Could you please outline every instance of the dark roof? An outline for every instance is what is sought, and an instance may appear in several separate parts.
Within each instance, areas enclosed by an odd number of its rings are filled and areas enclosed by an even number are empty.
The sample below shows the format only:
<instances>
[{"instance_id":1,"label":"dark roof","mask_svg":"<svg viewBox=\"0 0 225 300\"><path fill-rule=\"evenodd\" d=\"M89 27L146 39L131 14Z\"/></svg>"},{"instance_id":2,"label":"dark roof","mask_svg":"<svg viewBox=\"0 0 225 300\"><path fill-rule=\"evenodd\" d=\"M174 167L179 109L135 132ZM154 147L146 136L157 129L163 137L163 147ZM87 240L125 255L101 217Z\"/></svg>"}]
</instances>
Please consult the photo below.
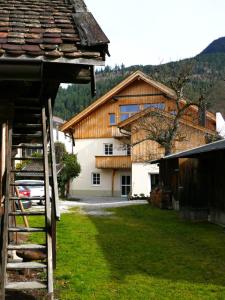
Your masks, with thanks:
<instances>
[{"instance_id":1,"label":"dark roof","mask_svg":"<svg viewBox=\"0 0 225 300\"><path fill-rule=\"evenodd\" d=\"M93 59L103 61L107 52L107 45L109 41L99 26L90 12L88 12L83 0L12 0L4 1L0 0L0 59L21 58L27 58L65 62L71 62L75 63L80 59Z\"/></svg>"},{"instance_id":2,"label":"dark roof","mask_svg":"<svg viewBox=\"0 0 225 300\"><path fill-rule=\"evenodd\" d=\"M204 153L212 152L214 151L225 150L225 139L224 139L222 140L221 140L208 144L198 147L188 150L173 154L168 155L158 160L152 161L150 162L153 163L160 162L160 160L177 158L181 158L196 157Z\"/></svg>"}]
</instances>

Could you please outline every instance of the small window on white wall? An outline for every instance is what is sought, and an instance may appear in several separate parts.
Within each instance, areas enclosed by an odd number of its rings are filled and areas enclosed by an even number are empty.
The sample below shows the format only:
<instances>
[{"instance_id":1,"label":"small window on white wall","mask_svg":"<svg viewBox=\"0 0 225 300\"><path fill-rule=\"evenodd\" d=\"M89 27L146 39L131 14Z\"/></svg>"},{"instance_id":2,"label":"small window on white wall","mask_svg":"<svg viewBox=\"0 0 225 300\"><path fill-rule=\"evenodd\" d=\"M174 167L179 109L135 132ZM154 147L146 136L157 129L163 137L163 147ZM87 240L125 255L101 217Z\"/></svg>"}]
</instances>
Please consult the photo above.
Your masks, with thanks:
<instances>
[{"instance_id":1,"label":"small window on white wall","mask_svg":"<svg viewBox=\"0 0 225 300\"><path fill-rule=\"evenodd\" d=\"M113 155L113 144L104 144L104 151L105 155Z\"/></svg>"},{"instance_id":2,"label":"small window on white wall","mask_svg":"<svg viewBox=\"0 0 225 300\"><path fill-rule=\"evenodd\" d=\"M100 185L100 173L92 173L92 184L95 185Z\"/></svg>"}]
</instances>

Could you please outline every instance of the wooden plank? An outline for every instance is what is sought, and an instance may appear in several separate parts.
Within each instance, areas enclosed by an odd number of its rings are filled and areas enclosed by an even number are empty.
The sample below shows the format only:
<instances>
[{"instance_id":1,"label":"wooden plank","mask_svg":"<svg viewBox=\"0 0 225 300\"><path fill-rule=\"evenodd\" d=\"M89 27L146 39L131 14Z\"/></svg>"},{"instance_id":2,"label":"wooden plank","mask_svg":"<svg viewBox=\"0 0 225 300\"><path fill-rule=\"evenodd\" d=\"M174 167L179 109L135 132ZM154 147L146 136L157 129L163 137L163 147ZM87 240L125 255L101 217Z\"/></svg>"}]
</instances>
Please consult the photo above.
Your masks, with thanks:
<instances>
[{"instance_id":1,"label":"wooden plank","mask_svg":"<svg viewBox=\"0 0 225 300\"><path fill-rule=\"evenodd\" d=\"M10 211L9 216L38 216L45 215L45 212L43 211L26 211L22 210L22 211L11 212ZM27 226L25 227L29 227L28 223L24 224ZM19 202L21 202L20 199Z\"/></svg>"},{"instance_id":2,"label":"wooden plank","mask_svg":"<svg viewBox=\"0 0 225 300\"><path fill-rule=\"evenodd\" d=\"M49 193L50 195L49 186L49 175L48 154L48 143L47 138L46 117L46 110L44 106L42 108L42 115L43 137L43 145L44 163L45 185L45 195L46 199L45 203L46 213L46 220L45 225L46 223L47 239L46 237L47 243L47 264L48 292L49 294L53 294L53 266L52 245L52 235L51 237L52 232L51 207Z\"/></svg>"},{"instance_id":3,"label":"wooden plank","mask_svg":"<svg viewBox=\"0 0 225 300\"><path fill-rule=\"evenodd\" d=\"M38 289L45 289L47 287L45 283L44 282L32 281L29 281L25 282L11 282L7 283L6 288L8 290L21 290Z\"/></svg>"},{"instance_id":4,"label":"wooden plank","mask_svg":"<svg viewBox=\"0 0 225 300\"><path fill-rule=\"evenodd\" d=\"M81 45L84 46L98 46L102 45L102 46L106 47L106 44L110 42L109 41L108 39L93 16L90 12L78 12L72 15L72 16L75 23L77 27L81 41Z\"/></svg>"},{"instance_id":5,"label":"wooden plank","mask_svg":"<svg viewBox=\"0 0 225 300\"><path fill-rule=\"evenodd\" d=\"M50 143L51 159L52 171L52 175L53 187L52 192L54 201L53 202L55 213L56 218L59 219L60 217L59 207L58 203L59 199L58 191L57 174L56 165L55 150L53 134L53 116L52 111L51 98L49 98L48 101L49 120L49 125Z\"/></svg>"},{"instance_id":6,"label":"wooden plank","mask_svg":"<svg viewBox=\"0 0 225 300\"><path fill-rule=\"evenodd\" d=\"M34 232L44 232L47 230L43 227L28 227L30 228L24 227L10 227L8 228L9 232L29 232L27 233Z\"/></svg>"},{"instance_id":7,"label":"wooden plank","mask_svg":"<svg viewBox=\"0 0 225 300\"><path fill-rule=\"evenodd\" d=\"M7 263L7 268L8 270L25 269L39 269L48 267L46 265L46 264L41 263L37 262L22 262L20 263Z\"/></svg>"},{"instance_id":8,"label":"wooden plank","mask_svg":"<svg viewBox=\"0 0 225 300\"><path fill-rule=\"evenodd\" d=\"M53 134L53 116L52 111L51 98L49 98L48 101L49 124L50 145L51 156L52 178L52 201L54 208L52 211L52 247L53 267L55 270L56 266L56 217L59 221L60 217L60 214L58 202L59 202L58 188L57 177L56 163L55 152L55 148Z\"/></svg>"},{"instance_id":9,"label":"wooden plank","mask_svg":"<svg viewBox=\"0 0 225 300\"><path fill-rule=\"evenodd\" d=\"M10 245L8 245L8 250L35 250L46 249L46 246L45 245L33 244L15 244L17 245L12 244Z\"/></svg>"},{"instance_id":10,"label":"wooden plank","mask_svg":"<svg viewBox=\"0 0 225 300\"><path fill-rule=\"evenodd\" d=\"M83 0L70 0L70 2L74 8L75 12L85 12L87 11L87 7L84 2Z\"/></svg>"},{"instance_id":11,"label":"wooden plank","mask_svg":"<svg viewBox=\"0 0 225 300\"><path fill-rule=\"evenodd\" d=\"M8 253L7 249L8 243L8 233L7 229L8 229L9 218L8 214L9 210L10 185L10 175L11 163L11 159L6 159L7 163L6 172L6 187L4 211L3 226L2 246L1 257L1 279L2 277L1 284L1 295L2 299L5 299L5 295L6 277L6 270ZM12 133L12 125L11 121L8 121L7 130L6 128L7 135L6 133L7 138L7 142L6 149L7 149L6 153L6 157L11 158Z\"/></svg>"}]
</instances>

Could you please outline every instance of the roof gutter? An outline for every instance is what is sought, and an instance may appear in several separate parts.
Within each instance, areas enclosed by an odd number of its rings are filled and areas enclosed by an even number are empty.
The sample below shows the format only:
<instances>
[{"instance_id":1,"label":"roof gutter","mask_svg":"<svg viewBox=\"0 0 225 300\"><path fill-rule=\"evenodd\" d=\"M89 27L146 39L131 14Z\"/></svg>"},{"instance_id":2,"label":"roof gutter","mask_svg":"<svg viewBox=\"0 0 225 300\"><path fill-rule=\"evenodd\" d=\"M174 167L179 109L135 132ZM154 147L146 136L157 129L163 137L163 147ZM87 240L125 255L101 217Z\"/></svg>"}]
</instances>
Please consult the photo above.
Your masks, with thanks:
<instances>
[{"instance_id":1,"label":"roof gutter","mask_svg":"<svg viewBox=\"0 0 225 300\"><path fill-rule=\"evenodd\" d=\"M42 73L43 63L40 61L32 62L25 60L13 60L7 61L1 61L0 76L0 80L2 80L7 81L5 80L14 81L40 81L42 77Z\"/></svg>"}]
</instances>

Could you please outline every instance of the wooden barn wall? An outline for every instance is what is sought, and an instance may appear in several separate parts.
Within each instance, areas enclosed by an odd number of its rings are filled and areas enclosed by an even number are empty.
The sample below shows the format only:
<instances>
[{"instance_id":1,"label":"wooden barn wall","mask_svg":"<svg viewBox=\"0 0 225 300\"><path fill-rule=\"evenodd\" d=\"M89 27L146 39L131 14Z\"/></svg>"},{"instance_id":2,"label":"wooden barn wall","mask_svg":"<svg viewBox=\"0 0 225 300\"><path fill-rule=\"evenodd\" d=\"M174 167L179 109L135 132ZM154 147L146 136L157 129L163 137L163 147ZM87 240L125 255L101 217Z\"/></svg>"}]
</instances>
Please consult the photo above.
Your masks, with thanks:
<instances>
[{"instance_id":1,"label":"wooden barn wall","mask_svg":"<svg viewBox=\"0 0 225 300\"><path fill-rule=\"evenodd\" d=\"M108 138L112 137L112 127L109 123L109 113L115 113L116 117L116 124L120 122L120 105L133 104L137 104L158 103L165 102L165 111L172 111L175 109L173 100L168 100L165 96L161 95L159 96L131 97L117 98L117 100L111 99L91 113L77 124L75 126L75 138L79 139L90 138ZM152 86L141 80L132 83L128 86L123 89L117 96L126 95L137 95L150 94L161 93L160 91ZM186 117L190 120L192 120L197 124L197 114L198 113L194 112L194 117L188 116ZM215 121L214 123L211 127L215 128Z\"/></svg>"},{"instance_id":2,"label":"wooden barn wall","mask_svg":"<svg viewBox=\"0 0 225 300\"><path fill-rule=\"evenodd\" d=\"M179 159L179 199L181 211L183 208L198 209L204 209L208 206L207 202L202 194L202 182L201 171L199 167L199 160L196 158L191 158L187 159Z\"/></svg>"},{"instance_id":3,"label":"wooden barn wall","mask_svg":"<svg viewBox=\"0 0 225 300\"><path fill-rule=\"evenodd\" d=\"M175 142L172 151L174 153L180 152L188 149L197 147L205 144L205 131L185 125L180 126L183 135L185 140L179 142ZM164 156L165 152L163 147L162 147L157 143L153 141L144 141L134 146L132 150L132 162L139 162L149 160L153 160L158 159ZM132 144L136 143L144 138L144 133L140 131L132 135Z\"/></svg>"},{"instance_id":4,"label":"wooden barn wall","mask_svg":"<svg viewBox=\"0 0 225 300\"><path fill-rule=\"evenodd\" d=\"M177 192L178 194L179 177L178 173L179 167L178 159L174 159L170 160L165 160L161 163L160 164L160 181L166 190L171 192L172 196L177 200L178 197Z\"/></svg>"},{"instance_id":5,"label":"wooden barn wall","mask_svg":"<svg viewBox=\"0 0 225 300\"><path fill-rule=\"evenodd\" d=\"M171 190L176 200L179 200L180 208L183 217L191 219L198 219L198 218L207 220L209 215L212 222L225 224L225 190L224 177L225 153L224 149L219 151L213 151L209 153L202 154L195 158L184 158L167 160L160 162L160 176L164 185L167 189ZM179 164L179 173L177 167Z\"/></svg>"},{"instance_id":6,"label":"wooden barn wall","mask_svg":"<svg viewBox=\"0 0 225 300\"><path fill-rule=\"evenodd\" d=\"M209 206L210 211L220 211L225 213L225 182L224 178L225 178L224 172L225 160L225 150L220 151L212 152L205 157L199 160L199 165L201 180L201 188L202 194L207 201Z\"/></svg>"}]
</instances>

